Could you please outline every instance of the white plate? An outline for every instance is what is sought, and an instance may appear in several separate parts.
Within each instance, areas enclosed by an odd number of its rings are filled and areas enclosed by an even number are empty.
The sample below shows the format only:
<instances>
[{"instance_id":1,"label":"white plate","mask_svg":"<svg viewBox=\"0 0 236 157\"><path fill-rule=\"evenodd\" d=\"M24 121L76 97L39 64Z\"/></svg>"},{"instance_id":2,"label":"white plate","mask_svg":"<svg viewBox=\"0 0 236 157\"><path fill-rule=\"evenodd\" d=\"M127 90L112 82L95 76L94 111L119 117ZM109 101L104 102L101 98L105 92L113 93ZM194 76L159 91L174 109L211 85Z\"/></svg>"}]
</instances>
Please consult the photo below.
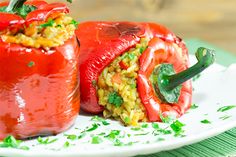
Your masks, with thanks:
<instances>
[{"instance_id":1,"label":"white plate","mask_svg":"<svg viewBox=\"0 0 236 157\"><path fill-rule=\"evenodd\" d=\"M153 153L176 148L186 145L194 143L221 133L234 127L236 127L236 108L234 108L225 112L216 112L220 107L230 105L236 105L236 100L234 99L234 95L236 87L236 66L232 66L227 69L219 65L215 64L205 71L198 80L194 82L193 104L194 103L199 106L197 109L192 109L178 120L185 124L183 128L185 137L176 137L172 134L170 135L158 135L156 136L152 134L153 130L151 123L148 128L144 128L137 131L131 130L131 128L122 126L119 122L107 120L110 124L105 126L101 122L97 122L101 124L96 130L86 133L85 137L73 141L66 138L63 133L59 135L48 137L51 139L59 138L56 142L47 145L39 144L37 139L23 142L22 145L30 147L30 150L25 151L25 150L2 148L0 150L0 156L15 156L20 157L25 156L42 157L51 157L56 156L65 157L89 157L94 156L98 157L121 156L130 156ZM133 145L119 146L114 146L112 141L100 135L103 141L99 144L92 144L91 142L92 136L103 132L107 135L112 130L121 130L119 140L125 143L133 142ZM73 134L80 135L80 132L91 125L96 122L91 121L91 116L82 115L78 117L75 125L69 130L64 133L68 134ZM211 120L211 124L204 124L199 122L205 119ZM67 148L62 147L67 140L72 145ZM225 115L230 115L231 117L225 120L219 118ZM139 136L134 136L139 133L148 133L150 134ZM162 128L168 126L168 124L159 124ZM160 141L160 138L165 138L165 141ZM192 63L195 62L191 57Z\"/></svg>"}]
</instances>

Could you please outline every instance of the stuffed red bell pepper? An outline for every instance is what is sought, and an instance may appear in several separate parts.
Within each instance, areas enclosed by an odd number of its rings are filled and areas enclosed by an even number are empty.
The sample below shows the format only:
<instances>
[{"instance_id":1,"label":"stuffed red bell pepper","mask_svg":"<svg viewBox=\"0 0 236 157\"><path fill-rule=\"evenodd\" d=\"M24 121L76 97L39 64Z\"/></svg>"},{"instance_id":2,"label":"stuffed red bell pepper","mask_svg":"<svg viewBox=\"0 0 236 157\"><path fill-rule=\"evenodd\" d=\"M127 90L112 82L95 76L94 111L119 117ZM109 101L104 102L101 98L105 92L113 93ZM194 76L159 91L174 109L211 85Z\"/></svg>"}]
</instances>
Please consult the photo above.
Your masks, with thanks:
<instances>
[{"instance_id":1,"label":"stuffed red bell pepper","mask_svg":"<svg viewBox=\"0 0 236 157\"><path fill-rule=\"evenodd\" d=\"M69 11L66 5L61 3L53 3L49 4L44 1L37 1L14 0L0 4L0 94L0 140L9 135L13 135L17 138L25 138L39 135L56 134L70 127L73 123L78 113L80 104L79 95L78 64L79 48L77 39L74 34L76 27L76 22L70 17L66 15Z\"/></svg>"},{"instance_id":2,"label":"stuffed red bell pepper","mask_svg":"<svg viewBox=\"0 0 236 157\"><path fill-rule=\"evenodd\" d=\"M199 63L188 69L189 65L189 58L187 49L183 41L163 26L157 24L151 23L119 22L86 22L80 24L76 34L81 43L81 55L79 59L81 90L81 108L85 111L96 114L102 112L105 117L112 117L120 120L126 125L137 125L138 122L149 121L161 121L163 117L171 116L175 118L180 116L188 110L191 104L192 94L192 85L189 79L200 72L214 62L214 56L211 50L204 48L198 48L196 55Z\"/></svg>"}]
</instances>

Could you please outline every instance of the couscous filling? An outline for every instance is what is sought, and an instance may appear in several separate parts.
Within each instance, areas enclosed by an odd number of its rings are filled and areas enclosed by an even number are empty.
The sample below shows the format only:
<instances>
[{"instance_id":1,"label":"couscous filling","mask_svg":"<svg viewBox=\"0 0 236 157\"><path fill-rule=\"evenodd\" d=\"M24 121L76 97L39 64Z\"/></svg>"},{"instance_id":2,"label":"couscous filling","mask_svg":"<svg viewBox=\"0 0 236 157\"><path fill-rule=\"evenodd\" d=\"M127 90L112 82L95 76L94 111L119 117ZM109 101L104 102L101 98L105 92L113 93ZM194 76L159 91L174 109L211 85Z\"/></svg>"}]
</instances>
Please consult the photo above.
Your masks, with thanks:
<instances>
[{"instance_id":1,"label":"couscous filling","mask_svg":"<svg viewBox=\"0 0 236 157\"><path fill-rule=\"evenodd\" d=\"M22 29L16 31L12 30L6 30L2 32L0 32L0 36L3 41L9 43L21 44L22 45L28 47L40 48L41 47L45 49L49 49L50 48L59 46L64 44L65 40L66 41L73 36L77 25L76 21L72 18L62 13L58 14L58 15L48 18L46 22L34 22L28 25L29 26L22 27Z\"/></svg>"},{"instance_id":2,"label":"couscous filling","mask_svg":"<svg viewBox=\"0 0 236 157\"><path fill-rule=\"evenodd\" d=\"M107 118L112 117L121 121L126 125L131 125L135 126L138 125L138 122L143 122L147 121L147 116L145 110L138 93L136 85L137 85L137 81L139 66L139 58L147 46L148 44L148 39L143 38L140 42L136 47L130 49L129 51L118 57L107 67L103 71L100 75L98 79L98 89L97 91L100 105L104 106L105 110L104 109L103 115Z\"/></svg>"}]
</instances>

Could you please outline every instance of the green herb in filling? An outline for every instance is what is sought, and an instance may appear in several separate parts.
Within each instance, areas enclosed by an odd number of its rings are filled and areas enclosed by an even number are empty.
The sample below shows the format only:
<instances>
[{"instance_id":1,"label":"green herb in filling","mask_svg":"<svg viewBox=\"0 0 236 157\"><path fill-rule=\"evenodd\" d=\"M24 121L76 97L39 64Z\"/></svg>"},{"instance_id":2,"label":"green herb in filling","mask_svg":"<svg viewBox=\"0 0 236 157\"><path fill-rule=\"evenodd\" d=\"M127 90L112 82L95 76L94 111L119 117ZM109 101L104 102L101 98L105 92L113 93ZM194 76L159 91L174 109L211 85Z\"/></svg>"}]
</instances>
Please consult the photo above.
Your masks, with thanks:
<instances>
[{"instance_id":1,"label":"green herb in filling","mask_svg":"<svg viewBox=\"0 0 236 157\"><path fill-rule=\"evenodd\" d=\"M54 25L55 21L51 19L50 19L45 23L40 25L39 27L41 28L52 27Z\"/></svg>"},{"instance_id":2,"label":"green herb in filling","mask_svg":"<svg viewBox=\"0 0 236 157\"><path fill-rule=\"evenodd\" d=\"M116 107L120 107L123 103L124 102L122 97L117 94L119 93L115 92L113 92L109 94L108 98L108 102L111 104L115 105Z\"/></svg>"},{"instance_id":3,"label":"green herb in filling","mask_svg":"<svg viewBox=\"0 0 236 157\"><path fill-rule=\"evenodd\" d=\"M70 24L72 24L77 28L79 23L75 20L73 19Z\"/></svg>"}]
</instances>

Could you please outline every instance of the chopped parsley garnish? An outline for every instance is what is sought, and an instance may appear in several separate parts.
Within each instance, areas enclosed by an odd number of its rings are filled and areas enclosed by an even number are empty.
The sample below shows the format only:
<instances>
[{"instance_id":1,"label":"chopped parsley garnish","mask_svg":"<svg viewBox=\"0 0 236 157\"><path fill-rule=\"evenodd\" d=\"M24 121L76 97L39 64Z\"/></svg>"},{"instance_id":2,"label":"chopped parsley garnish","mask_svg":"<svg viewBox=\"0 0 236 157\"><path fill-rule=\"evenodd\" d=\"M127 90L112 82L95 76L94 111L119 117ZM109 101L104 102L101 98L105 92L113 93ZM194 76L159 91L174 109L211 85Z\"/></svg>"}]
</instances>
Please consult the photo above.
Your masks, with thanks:
<instances>
[{"instance_id":1,"label":"chopped parsley garnish","mask_svg":"<svg viewBox=\"0 0 236 157\"><path fill-rule=\"evenodd\" d=\"M191 109L195 109L199 107L195 104L192 104L190 108Z\"/></svg>"},{"instance_id":2,"label":"chopped parsley garnish","mask_svg":"<svg viewBox=\"0 0 236 157\"><path fill-rule=\"evenodd\" d=\"M116 146L123 146L124 145L123 142L122 143L119 139L115 139L113 142L113 145Z\"/></svg>"},{"instance_id":3,"label":"chopped parsley garnish","mask_svg":"<svg viewBox=\"0 0 236 157\"><path fill-rule=\"evenodd\" d=\"M160 128L158 129L157 129L153 131L153 135L156 135L154 136L162 134L167 135L172 133L172 131L170 130Z\"/></svg>"},{"instance_id":4,"label":"chopped parsley garnish","mask_svg":"<svg viewBox=\"0 0 236 157\"><path fill-rule=\"evenodd\" d=\"M99 125L95 123L91 125L93 126L92 127L87 129L87 130L84 131L89 132L96 130L97 129Z\"/></svg>"},{"instance_id":5,"label":"chopped parsley garnish","mask_svg":"<svg viewBox=\"0 0 236 157\"><path fill-rule=\"evenodd\" d=\"M94 144L99 144L103 141L102 140L99 136L93 136L92 139L91 143Z\"/></svg>"},{"instance_id":6,"label":"chopped parsley garnish","mask_svg":"<svg viewBox=\"0 0 236 157\"><path fill-rule=\"evenodd\" d=\"M175 136L178 136L180 135L185 131L181 128L186 125L184 125L184 124L177 120L175 121L170 125L171 129L175 132Z\"/></svg>"},{"instance_id":7,"label":"chopped parsley garnish","mask_svg":"<svg viewBox=\"0 0 236 157\"><path fill-rule=\"evenodd\" d=\"M110 125L110 123L108 123L108 122L104 120L103 122L102 120L102 124L105 125Z\"/></svg>"},{"instance_id":8,"label":"chopped parsley garnish","mask_svg":"<svg viewBox=\"0 0 236 157\"><path fill-rule=\"evenodd\" d=\"M49 144L56 142L58 139L56 139L56 138L51 140L48 138L45 139L45 140L41 137L39 136L37 139L38 143L42 144L46 144L44 145Z\"/></svg>"},{"instance_id":9,"label":"chopped parsley garnish","mask_svg":"<svg viewBox=\"0 0 236 157\"><path fill-rule=\"evenodd\" d=\"M67 2L72 3L72 0L67 0Z\"/></svg>"},{"instance_id":10,"label":"chopped parsley garnish","mask_svg":"<svg viewBox=\"0 0 236 157\"><path fill-rule=\"evenodd\" d=\"M146 123L144 124L142 124L141 127L144 128L148 128L148 124Z\"/></svg>"},{"instance_id":11,"label":"chopped parsley garnish","mask_svg":"<svg viewBox=\"0 0 236 157\"><path fill-rule=\"evenodd\" d=\"M73 19L70 24L72 24L77 28L79 23L75 20Z\"/></svg>"},{"instance_id":12,"label":"chopped parsley garnish","mask_svg":"<svg viewBox=\"0 0 236 157\"><path fill-rule=\"evenodd\" d=\"M22 141L20 140L15 139L13 136L7 136L7 137L3 139L3 140L0 144L0 148L13 148L25 150L29 150L29 147L25 146L21 146Z\"/></svg>"},{"instance_id":13,"label":"chopped parsley garnish","mask_svg":"<svg viewBox=\"0 0 236 157\"><path fill-rule=\"evenodd\" d=\"M229 106L225 106L221 107L216 111L219 112L224 112L228 110L232 109L236 107L235 105L231 105Z\"/></svg>"},{"instance_id":14,"label":"chopped parsley garnish","mask_svg":"<svg viewBox=\"0 0 236 157\"><path fill-rule=\"evenodd\" d=\"M150 134L148 133L150 132L146 132L146 133L134 134L134 136L142 136Z\"/></svg>"},{"instance_id":15,"label":"chopped parsley garnish","mask_svg":"<svg viewBox=\"0 0 236 157\"><path fill-rule=\"evenodd\" d=\"M201 121L201 123L206 124L210 124L211 122L209 120L205 119Z\"/></svg>"},{"instance_id":16,"label":"chopped parsley garnish","mask_svg":"<svg viewBox=\"0 0 236 157\"><path fill-rule=\"evenodd\" d=\"M119 135L120 135L120 130L111 130L109 134L103 137L113 140Z\"/></svg>"},{"instance_id":17,"label":"chopped parsley garnish","mask_svg":"<svg viewBox=\"0 0 236 157\"><path fill-rule=\"evenodd\" d=\"M78 139L81 139L86 136L86 133L84 132L82 132L81 135L78 136Z\"/></svg>"},{"instance_id":18,"label":"chopped parsley garnish","mask_svg":"<svg viewBox=\"0 0 236 157\"><path fill-rule=\"evenodd\" d=\"M32 67L36 64L34 63L36 62L30 61L27 66L31 68Z\"/></svg>"},{"instance_id":19,"label":"chopped parsley garnish","mask_svg":"<svg viewBox=\"0 0 236 157\"><path fill-rule=\"evenodd\" d=\"M225 116L219 117L219 119L224 120L225 120L231 117L232 116L226 115Z\"/></svg>"},{"instance_id":20,"label":"chopped parsley garnish","mask_svg":"<svg viewBox=\"0 0 236 157\"><path fill-rule=\"evenodd\" d=\"M136 131L138 131L142 129L139 127L134 127L132 128L131 129L131 130Z\"/></svg>"},{"instance_id":21,"label":"chopped parsley garnish","mask_svg":"<svg viewBox=\"0 0 236 157\"><path fill-rule=\"evenodd\" d=\"M152 127L155 129L159 129L159 125L156 123L152 123Z\"/></svg>"},{"instance_id":22,"label":"chopped parsley garnish","mask_svg":"<svg viewBox=\"0 0 236 157\"><path fill-rule=\"evenodd\" d=\"M103 125L109 125L111 123L109 123L104 119L98 116L95 116L90 119L93 121L101 122Z\"/></svg>"},{"instance_id":23,"label":"chopped parsley garnish","mask_svg":"<svg viewBox=\"0 0 236 157\"><path fill-rule=\"evenodd\" d=\"M68 136L68 134L64 134L65 137L66 135L67 139L72 140L76 140L77 138L77 136L73 134L69 134Z\"/></svg>"},{"instance_id":24,"label":"chopped parsley garnish","mask_svg":"<svg viewBox=\"0 0 236 157\"><path fill-rule=\"evenodd\" d=\"M119 93L115 92L113 92L109 94L108 98L108 102L111 104L112 104L117 107L120 107L123 103L124 102L122 97L117 94Z\"/></svg>"},{"instance_id":25,"label":"chopped parsley garnish","mask_svg":"<svg viewBox=\"0 0 236 157\"><path fill-rule=\"evenodd\" d=\"M39 27L41 28L52 27L54 25L55 21L51 19L50 19L45 23L40 25Z\"/></svg>"},{"instance_id":26,"label":"chopped parsley garnish","mask_svg":"<svg viewBox=\"0 0 236 157\"><path fill-rule=\"evenodd\" d=\"M161 112L159 115L162 121L162 122L166 123L170 123L174 121L176 118L173 116L169 115L164 117Z\"/></svg>"},{"instance_id":27,"label":"chopped parsley garnish","mask_svg":"<svg viewBox=\"0 0 236 157\"><path fill-rule=\"evenodd\" d=\"M158 138L157 141L164 141L166 139L162 138Z\"/></svg>"},{"instance_id":28,"label":"chopped parsley garnish","mask_svg":"<svg viewBox=\"0 0 236 157\"><path fill-rule=\"evenodd\" d=\"M134 144L134 143L138 143L136 142L132 142L124 143L118 139L116 139L113 141L113 145L116 146L130 146Z\"/></svg>"},{"instance_id":29,"label":"chopped parsley garnish","mask_svg":"<svg viewBox=\"0 0 236 157\"><path fill-rule=\"evenodd\" d=\"M66 141L63 146L64 148L68 148L70 145L71 144L67 141Z\"/></svg>"},{"instance_id":30,"label":"chopped parsley garnish","mask_svg":"<svg viewBox=\"0 0 236 157\"><path fill-rule=\"evenodd\" d=\"M102 132L97 135L102 136L106 134L105 132Z\"/></svg>"}]
</instances>

